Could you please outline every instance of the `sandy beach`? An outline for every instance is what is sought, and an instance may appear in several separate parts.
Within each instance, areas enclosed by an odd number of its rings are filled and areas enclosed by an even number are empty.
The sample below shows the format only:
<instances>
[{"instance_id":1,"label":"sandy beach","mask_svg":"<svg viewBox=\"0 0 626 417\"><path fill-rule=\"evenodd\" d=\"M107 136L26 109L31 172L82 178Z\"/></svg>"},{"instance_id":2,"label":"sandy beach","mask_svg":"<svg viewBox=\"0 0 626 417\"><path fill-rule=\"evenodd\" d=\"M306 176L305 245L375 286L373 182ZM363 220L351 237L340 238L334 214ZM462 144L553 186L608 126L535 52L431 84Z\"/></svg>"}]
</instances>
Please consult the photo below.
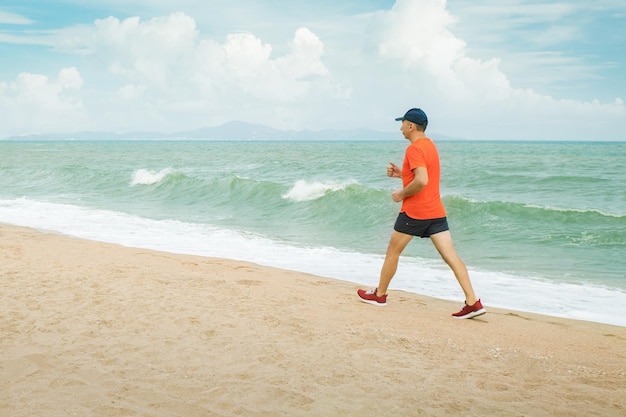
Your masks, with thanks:
<instances>
[{"instance_id":1,"label":"sandy beach","mask_svg":"<svg viewBox=\"0 0 626 417\"><path fill-rule=\"evenodd\" d=\"M449 316L460 304L392 290L386 308L359 303L355 296L356 284L238 261L172 254L83 240L12 226L0 225L0 277L2 285L0 311L0 416L14 417L55 416L571 416L626 416L626 328L491 308L485 299L488 314L472 320L455 320Z\"/></svg>"}]
</instances>

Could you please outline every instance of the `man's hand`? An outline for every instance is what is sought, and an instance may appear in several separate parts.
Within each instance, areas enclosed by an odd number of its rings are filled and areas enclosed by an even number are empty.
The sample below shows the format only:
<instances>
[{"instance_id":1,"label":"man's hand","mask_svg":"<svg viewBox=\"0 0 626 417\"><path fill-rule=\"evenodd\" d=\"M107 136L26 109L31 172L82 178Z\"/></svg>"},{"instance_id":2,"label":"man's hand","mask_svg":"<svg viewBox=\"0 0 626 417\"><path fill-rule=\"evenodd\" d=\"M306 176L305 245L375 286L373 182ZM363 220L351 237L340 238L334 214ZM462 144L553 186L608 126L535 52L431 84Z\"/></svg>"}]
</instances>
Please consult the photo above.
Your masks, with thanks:
<instances>
[{"instance_id":1,"label":"man's hand","mask_svg":"<svg viewBox=\"0 0 626 417\"><path fill-rule=\"evenodd\" d=\"M396 202L400 202L404 199L403 194L403 190L395 190L391 195L393 201Z\"/></svg>"},{"instance_id":2,"label":"man's hand","mask_svg":"<svg viewBox=\"0 0 626 417\"><path fill-rule=\"evenodd\" d=\"M426 167L419 167L413 170L415 177L406 187L400 190L397 190L392 193L392 198L394 202L401 202L402 200L418 193L425 188L428 183L428 173Z\"/></svg>"},{"instance_id":3,"label":"man's hand","mask_svg":"<svg viewBox=\"0 0 626 417\"><path fill-rule=\"evenodd\" d=\"M401 178L402 176L402 172L400 168L395 164L392 162L390 162L387 168L387 176L390 177L396 177Z\"/></svg>"}]
</instances>

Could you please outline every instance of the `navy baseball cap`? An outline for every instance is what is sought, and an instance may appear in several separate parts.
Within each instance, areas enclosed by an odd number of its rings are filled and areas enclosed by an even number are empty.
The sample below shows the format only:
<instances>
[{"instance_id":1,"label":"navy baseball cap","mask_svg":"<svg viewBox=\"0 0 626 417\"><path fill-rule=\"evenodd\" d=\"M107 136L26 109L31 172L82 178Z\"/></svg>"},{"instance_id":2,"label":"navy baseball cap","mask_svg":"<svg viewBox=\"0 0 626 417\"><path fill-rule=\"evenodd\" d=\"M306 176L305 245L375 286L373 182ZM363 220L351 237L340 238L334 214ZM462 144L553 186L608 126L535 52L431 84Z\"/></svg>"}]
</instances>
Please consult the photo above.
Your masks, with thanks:
<instances>
[{"instance_id":1,"label":"navy baseball cap","mask_svg":"<svg viewBox=\"0 0 626 417\"><path fill-rule=\"evenodd\" d=\"M413 123L423 126L427 126L428 120L426 115L422 109L416 108L412 108L406 112L404 116L394 119L397 121L407 120Z\"/></svg>"}]
</instances>

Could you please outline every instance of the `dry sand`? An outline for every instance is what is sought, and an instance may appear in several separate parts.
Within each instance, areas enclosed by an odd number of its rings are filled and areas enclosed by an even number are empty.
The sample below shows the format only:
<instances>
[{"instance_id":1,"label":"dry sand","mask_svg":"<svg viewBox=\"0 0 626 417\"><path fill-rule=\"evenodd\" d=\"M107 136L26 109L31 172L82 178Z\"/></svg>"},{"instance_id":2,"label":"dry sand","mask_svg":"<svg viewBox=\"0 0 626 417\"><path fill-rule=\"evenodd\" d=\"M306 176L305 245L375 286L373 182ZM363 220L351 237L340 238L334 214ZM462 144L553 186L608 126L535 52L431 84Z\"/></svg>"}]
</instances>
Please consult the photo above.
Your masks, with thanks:
<instances>
[{"instance_id":1,"label":"dry sand","mask_svg":"<svg viewBox=\"0 0 626 417\"><path fill-rule=\"evenodd\" d=\"M455 320L449 316L459 305L401 291L391 291L387 307L378 308L356 301L356 284L300 273L264 267L245 262L179 255L81 240L12 226L0 226L0 278L1 282L0 325L0 416L507 416L626 416L626 328L491 308L487 314L472 320Z\"/></svg>"}]
</instances>

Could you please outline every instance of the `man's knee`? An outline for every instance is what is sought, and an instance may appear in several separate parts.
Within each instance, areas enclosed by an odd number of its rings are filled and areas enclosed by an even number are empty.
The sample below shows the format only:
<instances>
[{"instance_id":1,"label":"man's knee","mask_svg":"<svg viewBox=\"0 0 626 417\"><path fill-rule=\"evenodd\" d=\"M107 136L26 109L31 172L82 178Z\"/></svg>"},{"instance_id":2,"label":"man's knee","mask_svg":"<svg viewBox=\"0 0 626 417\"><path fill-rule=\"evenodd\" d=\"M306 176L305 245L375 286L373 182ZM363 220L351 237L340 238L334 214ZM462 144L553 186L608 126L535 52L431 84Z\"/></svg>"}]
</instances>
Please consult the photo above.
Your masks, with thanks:
<instances>
[{"instance_id":1,"label":"man's knee","mask_svg":"<svg viewBox=\"0 0 626 417\"><path fill-rule=\"evenodd\" d=\"M388 252L393 251L391 252L396 252L400 254L408 244L412 238L412 236L401 233L394 230L390 239L388 246Z\"/></svg>"}]
</instances>

